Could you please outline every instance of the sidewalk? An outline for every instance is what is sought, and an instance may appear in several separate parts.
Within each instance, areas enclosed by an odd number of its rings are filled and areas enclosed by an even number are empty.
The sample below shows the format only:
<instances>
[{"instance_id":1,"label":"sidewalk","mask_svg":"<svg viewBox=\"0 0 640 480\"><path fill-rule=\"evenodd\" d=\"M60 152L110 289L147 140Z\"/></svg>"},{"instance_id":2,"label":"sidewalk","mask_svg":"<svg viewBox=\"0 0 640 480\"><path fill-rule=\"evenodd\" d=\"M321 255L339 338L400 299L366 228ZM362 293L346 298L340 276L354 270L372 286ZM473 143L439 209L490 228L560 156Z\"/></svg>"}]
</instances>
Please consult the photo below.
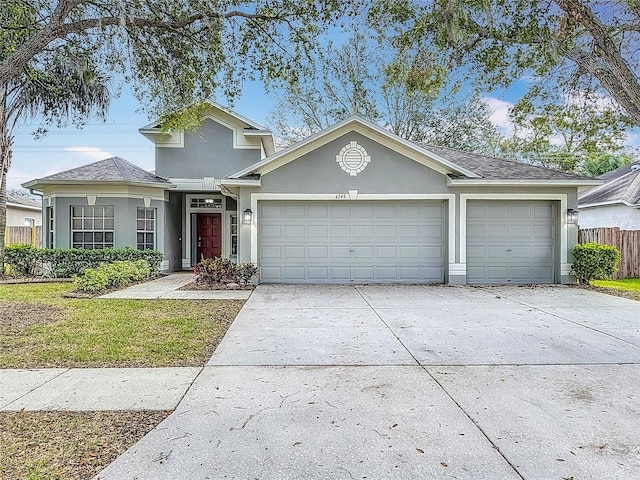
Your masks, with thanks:
<instances>
[{"instance_id":1,"label":"sidewalk","mask_svg":"<svg viewBox=\"0 0 640 480\"><path fill-rule=\"evenodd\" d=\"M68 411L128 410L173 410L202 370L202 367L173 367L171 368L87 368L69 369L61 368L39 369L8 369L0 370L0 411L39 411L63 410Z\"/></svg>"}]
</instances>

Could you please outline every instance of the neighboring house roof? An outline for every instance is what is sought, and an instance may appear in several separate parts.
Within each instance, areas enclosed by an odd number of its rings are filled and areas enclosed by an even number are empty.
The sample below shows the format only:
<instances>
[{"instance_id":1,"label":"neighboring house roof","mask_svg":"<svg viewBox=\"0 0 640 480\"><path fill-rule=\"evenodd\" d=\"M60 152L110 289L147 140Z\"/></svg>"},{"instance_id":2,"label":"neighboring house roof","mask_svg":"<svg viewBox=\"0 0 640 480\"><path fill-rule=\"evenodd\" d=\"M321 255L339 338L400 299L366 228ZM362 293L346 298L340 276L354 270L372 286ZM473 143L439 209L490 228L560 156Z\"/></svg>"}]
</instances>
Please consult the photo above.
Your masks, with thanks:
<instances>
[{"instance_id":1,"label":"neighboring house roof","mask_svg":"<svg viewBox=\"0 0 640 480\"><path fill-rule=\"evenodd\" d=\"M7 206L12 206L12 207L29 209L34 210L42 210L41 202L37 200L24 196L7 193Z\"/></svg>"},{"instance_id":2,"label":"neighboring house roof","mask_svg":"<svg viewBox=\"0 0 640 480\"><path fill-rule=\"evenodd\" d=\"M581 192L578 199L578 206L583 208L601 205L620 203L632 207L640 207L640 160L639 160L598 177L605 182L601 185Z\"/></svg>"},{"instance_id":3,"label":"neighboring house roof","mask_svg":"<svg viewBox=\"0 0 640 480\"><path fill-rule=\"evenodd\" d=\"M28 182L22 185L26 188L32 188L39 185L48 185L74 183L113 183L152 186L166 188L172 188L175 186L168 181L149 172L119 157L112 157L107 159L61 172L45 177Z\"/></svg>"},{"instance_id":4,"label":"neighboring house roof","mask_svg":"<svg viewBox=\"0 0 640 480\"><path fill-rule=\"evenodd\" d=\"M485 156L432 145L415 143L402 138L387 130L359 116L352 116L339 123L282 150L228 177L232 181L238 179L249 179L253 175L265 174L305 154L311 149L326 143L351 131L357 131L393 148L400 148L405 155L447 176L451 185L477 185L488 184L507 185L540 184L547 185L552 184L561 185L570 184L574 186L597 185L602 181L578 175L523 163Z\"/></svg>"}]
</instances>

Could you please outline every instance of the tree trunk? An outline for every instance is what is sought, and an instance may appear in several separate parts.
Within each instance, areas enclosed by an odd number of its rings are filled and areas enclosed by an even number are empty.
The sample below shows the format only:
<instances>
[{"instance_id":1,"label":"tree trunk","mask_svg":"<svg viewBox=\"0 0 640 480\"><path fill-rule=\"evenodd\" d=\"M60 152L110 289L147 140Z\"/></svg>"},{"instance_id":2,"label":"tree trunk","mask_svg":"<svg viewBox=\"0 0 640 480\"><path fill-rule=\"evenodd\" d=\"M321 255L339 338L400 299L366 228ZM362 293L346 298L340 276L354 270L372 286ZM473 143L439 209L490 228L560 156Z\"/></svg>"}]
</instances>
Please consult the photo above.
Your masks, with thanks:
<instances>
[{"instance_id":1,"label":"tree trunk","mask_svg":"<svg viewBox=\"0 0 640 480\"><path fill-rule=\"evenodd\" d=\"M10 133L9 120L7 117L5 88L0 89L0 274L4 272L4 261L6 222L7 217L6 213L7 197L7 176L10 164L12 153L12 144L13 138Z\"/></svg>"}]
</instances>

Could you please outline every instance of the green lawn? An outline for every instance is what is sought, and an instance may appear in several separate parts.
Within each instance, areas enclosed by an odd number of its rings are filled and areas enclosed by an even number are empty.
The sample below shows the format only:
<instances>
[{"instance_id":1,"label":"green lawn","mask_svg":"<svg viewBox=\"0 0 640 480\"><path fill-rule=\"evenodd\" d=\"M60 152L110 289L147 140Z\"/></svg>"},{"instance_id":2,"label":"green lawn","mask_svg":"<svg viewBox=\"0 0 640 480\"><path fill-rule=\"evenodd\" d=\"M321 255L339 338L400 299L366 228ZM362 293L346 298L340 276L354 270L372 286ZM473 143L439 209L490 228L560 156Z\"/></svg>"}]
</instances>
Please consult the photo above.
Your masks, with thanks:
<instances>
[{"instance_id":1,"label":"green lawn","mask_svg":"<svg viewBox=\"0 0 640 480\"><path fill-rule=\"evenodd\" d=\"M640 278L634 278L632 279L604 280L593 280L591 283L592 285L604 288L608 288L640 293Z\"/></svg>"},{"instance_id":2,"label":"green lawn","mask_svg":"<svg viewBox=\"0 0 640 480\"><path fill-rule=\"evenodd\" d=\"M244 302L236 300L161 300L93 299L64 298L64 293L72 290L72 285L67 283L0 285L0 368L81 367L119 367L202 366L211 355Z\"/></svg>"}]
</instances>

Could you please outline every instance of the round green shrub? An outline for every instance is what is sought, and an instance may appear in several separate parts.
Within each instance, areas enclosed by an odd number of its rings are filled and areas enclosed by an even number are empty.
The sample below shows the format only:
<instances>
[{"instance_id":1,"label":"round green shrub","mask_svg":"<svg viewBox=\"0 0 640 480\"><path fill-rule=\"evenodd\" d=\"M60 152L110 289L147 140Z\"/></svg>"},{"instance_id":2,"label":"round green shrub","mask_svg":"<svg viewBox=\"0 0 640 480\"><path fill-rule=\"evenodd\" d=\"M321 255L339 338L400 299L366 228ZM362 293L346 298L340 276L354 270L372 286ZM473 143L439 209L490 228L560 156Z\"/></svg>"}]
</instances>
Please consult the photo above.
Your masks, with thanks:
<instances>
[{"instance_id":1,"label":"round green shrub","mask_svg":"<svg viewBox=\"0 0 640 480\"><path fill-rule=\"evenodd\" d=\"M610 277L618 270L617 265L620 259L620 254L616 247L608 245L603 245L595 243L577 244L573 249L574 260L570 274L574 275L580 284L589 284L592 279L601 279Z\"/></svg>"}]
</instances>

